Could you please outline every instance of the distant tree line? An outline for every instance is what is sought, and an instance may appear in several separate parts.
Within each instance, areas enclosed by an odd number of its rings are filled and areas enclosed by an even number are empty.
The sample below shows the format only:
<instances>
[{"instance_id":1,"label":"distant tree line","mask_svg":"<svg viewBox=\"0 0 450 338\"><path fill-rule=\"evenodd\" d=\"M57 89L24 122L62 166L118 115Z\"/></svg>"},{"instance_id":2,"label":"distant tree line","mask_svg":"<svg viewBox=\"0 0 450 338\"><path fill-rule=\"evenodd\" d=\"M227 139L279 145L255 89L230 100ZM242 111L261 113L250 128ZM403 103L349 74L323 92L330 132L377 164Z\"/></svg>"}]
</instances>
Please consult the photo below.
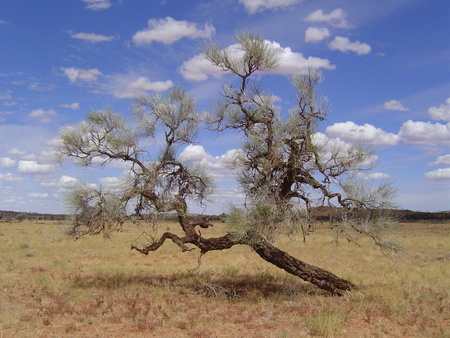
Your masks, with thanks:
<instances>
[{"instance_id":1,"label":"distant tree line","mask_svg":"<svg viewBox=\"0 0 450 338\"><path fill-rule=\"evenodd\" d=\"M400 222L439 221L445 221L450 220L450 211L427 212L407 210L408 209L392 209L387 211L391 216L396 218ZM312 216L314 220L322 222L332 221L334 218L338 219L343 211L339 208L335 208L329 207L324 206L324 207L313 208L312 212Z\"/></svg>"},{"instance_id":2,"label":"distant tree line","mask_svg":"<svg viewBox=\"0 0 450 338\"><path fill-rule=\"evenodd\" d=\"M401 222L435 221L445 221L450 220L450 211L428 212L415 211L402 209L394 209L389 211L391 215L397 218ZM61 221L67 218L67 214L55 214L33 213L10 211L4 211L0 210L0 222L35 220ZM327 222L332 221L334 217L338 218L341 212L340 208L322 207L313 208L312 213L313 220L321 222ZM206 219L211 222L217 222L224 221L227 215L223 213L219 215L211 215L191 214L189 218L193 221L199 221L203 219ZM158 220L164 220L177 221L177 213L159 213L155 218Z\"/></svg>"},{"instance_id":3,"label":"distant tree line","mask_svg":"<svg viewBox=\"0 0 450 338\"><path fill-rule=\"evenodd\" d=\"M0 210L0 222L22 221L27 220L33 220L37 221L41 220L52 221L57 221L64 220L67 216L64 214L56 214L34 213L23 212L9 211L4 211Z\"/></svg>"}]
</instances>

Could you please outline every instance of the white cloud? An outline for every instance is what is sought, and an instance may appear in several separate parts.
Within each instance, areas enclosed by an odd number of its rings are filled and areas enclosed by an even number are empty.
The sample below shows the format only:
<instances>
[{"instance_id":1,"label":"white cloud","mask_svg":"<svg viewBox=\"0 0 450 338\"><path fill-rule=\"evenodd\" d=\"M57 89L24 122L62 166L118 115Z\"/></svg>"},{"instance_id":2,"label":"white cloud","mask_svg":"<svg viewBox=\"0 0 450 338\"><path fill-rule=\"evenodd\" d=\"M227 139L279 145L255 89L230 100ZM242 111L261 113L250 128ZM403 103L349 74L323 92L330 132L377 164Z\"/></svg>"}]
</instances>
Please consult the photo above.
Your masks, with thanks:
<instances>
[{"instance_id":1,"label":"white cloud","mask_svg":"<svg viewBox=\"0 0 450 338\"><path fill-rule=\"evenodd\" d=\"M199 145L191 145L193 144L189 145L183 150L179 156L180 160L189 162L193 162L200 161L205 158L209 156L206 152L203 146Z\"/></svg>"},{"instance_id":2,"label":"white cloud","mask_svg":"<svg viewBox=\"0 0 450 338\"><path fill-rule=\"evenodd\" d=\"M351 42L348 38L337 36L334 40L330 42L329 46L328 46L330 50L338 50L342 52L350 51L362 55L370 53L371 49L370 45L369 45L365 43L358 42L360 41Z\"/></svg>"},{"instance_id":3,"label":"white cloud","mask_svg":"<svg viewBox=\"0 0 450 338\"><path fill-rule=\"evenodd\" d=\"M78 110L76 109L80 109L80 105L79 102L75 102L70 104L65 104L59 105L59 107L71 109Z\"/></svg>"},{"instance_id":4,"label":"white cloud","mask_svg":"<svg viewBox=\"0 0 450 338\"><path fill-rule=\"evenodd\" d=\"M207 80L209 76L216 78L220 78L224 73L220 68L215 66L205 58L204 53L196 55L187 61L183 62L179 69L179 73L187 80L192 81L203 81Z\"/></svg>"},{"instance_id":5,"label":"white cloud","mask_svg":"<svg viewBox=\"0 0 450 338\"><path fill-rule=\"evenodd\" d=\"M59 181L59 185L63 187L70 187L77 183L78 181L78 180L72 177L66 175L62 175Z\"/></svg>"},{"instance_id":6,"label":"white cloud","mask_svg":"<svg viewBox=\"0 0 450 338\"><path fill-rule=\"evenodd\" d=\"M230 168L235 162L240 154L240 150L234 149L228 151L224 154L220 156L213 156L207 153L204 148L200 145L189 145L180 153L179 157L181 161L194 162L198 164L209 173L214 177L234 177L232 170Z\"/></svg>"},{"instance_id":7,"label":"white cloud","mask_svg":"<svg viewBox=\"0 0 450 338\"><path fill-rule=\"evenodd\" d=\"M410 109L408 108L403 106L402 103L396 100L390 100L386 102L383 105L386 110L403 111L407 111Z\"/></svg>"},{"instance_id":8,"label":"white cloud","mask_svg":"<svg viewBox=\"0 0 450 338\"><path fill-rule=\"evenodd\" d=\"M117 191L123 189L124 177L106 177L104 178L100 178L99 182L102 189L106 191L112 192Z\"/></svg>"},{"instance_id":9,"label":"white cloud","mask_svg":"<svg viewBox=\"0 0 450 338\"><path fill-rule=\"evenodd\" d=\"M442 104L438 107L430 107L428 110L428 114L431 118L431 119L435 120L450 121L450 97L444 102L446 103Z\"/></svg>"},{"instance_id":10,"label":"white cloud","mask_svg":"<svg viewBox=\"0 0 450 338\"><path fill-rule=\"evenodd\" d=\"M72 83L79 82L77 81L84 82L93 82L97 81L97 79L102 73L97 69L79 69L71 67L72 68L61 68L61 69L64 73L64 74L70 81Z\"/></svg>"},{"instance_id":11,"label":"white cloud","mask_svg":"<svg viewBox=\"0 0 450 338\"><path fill-rule=\"evenodd\" d=\"M350 121L343 123L336 123L333 125L326 128L326 133L331 136L340 138L348 142L355 143L363 143L371 145L379 146L386 145L393 145L397 144L399 140L399 136L391 133L386 132L369 124L365 124L362 126L358 125Z\"/></svg>"},{"instance_id":12,"label":"white cloud","mask_svg":"<svg viewBox=\"0 0 450 338\"><path fill-rule=\"evenodd\" d=\"M157 92L161 92L170 89L174 85L172 81L168 80L164 81L158 81L152 82L146 77L140 77L136 78L131 74L126 75L115 75L110 78L110 83L106 85L113 88L108 90L111 94L118 98L134 98L147 95L149 91Z\"/></svg>"},{"instance_id":13,"label":"white cloud","mask_svg":"<svg viewBox=\"0 0 450 338\"><path fill-rule=\"evenodd\" d=\"M450 168L446 168L442 169L438 169L434 171L428 172L426 172L423 176L425 179L435 181L450 181Z\"/></svg>"},{"instance_id":14,"label":"white cloud","mask_svg":"<svg viewBox=\"0 0 450 338\"><path fill-rule=\"evenodd\" d=\"M318 69L322 68L327 69L335 69L336 67L331 64L329 60L315 57L311 57L305 58L302 53L293 52L290 47L283 48L278 42L271 42L266 40L266 42L275 52L278 58L278 67L265 72L267 74L292 75L298 73L302 73L307 72L309 68ZM225 73L218 67L214 66L207 60L203 54L200 54L183 63L179 70L180 74L186 79L192 81L201 81L205 80L210 76L217 78ZM235 44L228 47L227 50L232 57L239 58L243 52L237 47L239 46Z\"/></svg>"},{"instance_id":15,"label":"white cloud","mask_svg":"<svg viewBox=\"0 0 450 338\"><path fill-rule=\"evenodd\" d=\"M367 173L367 178L370 179L388 179L392 178L392 176L388 174L379 172L375 172L373 173Z\"/></svg>"},{"instance_id":16,"label":"white cloud","mask_svg":"<svg viewBox=\"0 0 450 338\"><path fill-rule=\"evenodd\" d=\"M7 154L12 155L18 156L22 156L28 153L27 152L27 151L19 149L15 147L7 151Z\"/></svg>"},{"instance_id":17,"label":"white cloud","mask_svg":"<svg viewBox=\"0 0 450 338\"><path fill-rule=\"evenodd\" d=\"M345 141L339 138L330 138L326 135L320 132L316 132L313 136L312 140L314 145L321 149L320 150L322 155L321 159L325 165L325 163L330 164L329 161L335 161L332 159L341 158L347 158L350 152L353 152L354 147L352 144ZM378 156L374 155L369 155L364 161L360 163L360 166L371 166L378 160Z\"/></svg>"},{"instance_id":18,"label":"white cloud","mask_svg":"<svg viewBox=\"0 0 450 338\"><path fill-rule=\"evenodd\" d=\"M357 178L358 177L365 180L385 180L390 179L393 177L390 175L385 173L377 172L360 172L357 174Z\"/></svg>"},{"instance_id":19,"label":"white cloud","mask_svg":"<svg viewBox=\"0 0 450 338\"><path fill-rule=\"evenodd\" d=\"M14 175L10 173L2 174L0 172L0 182L23 182L24 180L25 179L19 176Z\"/></svg>"},{"instance_id":20,"label":"white cloud","mask_svg":"<svg viewBox=\"0 0 450 338\"><path fill-rule=\"evenodd\" d=\"M318 69L322 68L327 69L333 69L337 68L333 65L331 65L329 60L315 57L311 57L305 58L302 53L297 53L292 51L290 47L283 48L279 43L275 42L271 42L267 41L275 51L279 59L279 63L277 68L269 71L270 73L284 75L291 75L297 73L302 73L307 72L310 68L314 69Z\"/></svg>"},{"instance_id":21,"label":"white cloud","mask_svg":"<svg viewBox=\"0 0 450 338\"><path fill-rule=\"evenodd\" d=\"M148 24L149 28L137 32L132 39L138 45L150 44L154 41L160 42L166 44L171 44L183 38L209 38L214 34L215 28L209 23L205 24L204 29L197 28L197 24L186 21L178 21L170 17L166 17L165 19L149 19Z\"/></svg>"},{"instance_id":22,"label":"white cloud","mask_svg":"<svg viewBox=\"0 0 450 338\"><path fill-rule=\"evenodd\" d=\"M5 168L9 168L15 165L16 163L16 161L8 157L1 157L0 160L0 168L5 169Z\"/></svg>"},{"instance_id":23,"label":"white cloud","mask_svg":"<svg viewBox=\"0 0 450 338\"><path fill-rule=\"evenodd\" d=\"M30 154L26 154L21 157L22 160L35 160L37 159L37 155L33 153L28 153Z\"/></svg>"},{"instance_id":24,"label":"white cloud","mask_svg":"<svg viewBox=\"0 0 450 338\"><path fill-rule=\"evenodd\" d=\"M81 0L88 4L87 5L86 8L92 10L101 10L108 9L112 5L110 1L108 0Z\"/></svg>"},{"instance_id":25,"label":"white cloud","mask_svg":"<svg viewBox=\"0 0 450 338\"><path fill-rule=\"evenodd\" d=\"M29 115L29 117L37 117L52 116L56 116L57 114L57 112L53 110L35 109L37 110L33 110Z\"/></svg>"},{"instance_id":26,"label":"white cloud","mask_svg":"<svg viewBox=\"0 0 450 338\"><path fill-rule=\"evenodd\" d=\"M351 26L348 22L346 18L347 14L342 8L338 8L334 10L327 14L321 9L315 11L309 14L305 19L306 21L313 22L325 22L333 26L341 28L351 28Z\"/></svg>"},{"instance_id":27,"label":"white cloud","mask_svg":"<svg viewBox=\"0 0 450 338\"><path fill-rule=\"evenodd\" d=\"M402 141L406 143L416 144L433 145L450 145L450 122L445 125L438 123L433 124L429 122L416 122L409 120L404 122L399 131L399 135Z\"/></svg>"},{"instance_id":28,"label":"white cloud","mask_svg":"<svg viewBox=\"0 0 450 338\"><path fill-rule=\"evenodd\" d=\"M96 43L112 41L114 38L114 36L108 36L92 33L74 33L70 35L72 38L77 39L83 40L92 43Z\"/></svg>"},{"instance_id":29,"label":"white cloud","mask_svg":"<svg viewBox=\"0 0 450 338\"><path fill-rule=\"evenodd\" d=\"M35 161L19 161L18 166L18 172L26 174L43 174L48 173L54 170L54 166L49 164L39 164Z\"/></svg>"},{"instance_id":30,"label":"white cloud","mask_svg":"<svg viewBox=\"0 0 450 338\"><path fill-rule=\"evenodd\" d=\"M433 166L446 165L450 166L450 154L446 154L448 155L439 156L436 160L436 161L428 163L428 165Z\"/></svg>"},{"instance_id":31,"label":"white cloud","mask_svg":"<svg viewBox=\"0 0 450 338\"><path fill-rule=\"evenodd\" d=\"M39 183L41 187L48 188L52 188L56 187L65 188L69 188L73 186L78 183L78 180L72 177L66 175L62 175L59 179L52 176L50 176L42 177Z\"/></svg>"},{"instance_id":32,"label":"white cloud","mask_svg":"<svg viewBox=\"0 0 450 338\"><path fill-rule=\"evenodd\" d=\"M314 42L312 43L318 42L330 36L330 31L326 28L312 27L308 27L306 31L305 32L305 42Z\"/></svg>"},{"instance_id":33,"label":"white cloud","mask_svg":"<svg viewBox=\"0 0 450 338\"><path fill-rule=\"evenodd\" d=\"M263 11L289 7L293 5L299 4L302 0L239 0L239 3L243 4L247 11L252 14Z\"/></svg>"},{"instance_id":34,"label":"white cloud","mask_svg":"<svg viewBox=\"0 0 450 338\"><path fill-rule=\"evenodd\" d=\"M28 197L33 198L47 198L49 194L47 193L30 193L29 195L28 193Z\"/></svg>"}]
</instances>

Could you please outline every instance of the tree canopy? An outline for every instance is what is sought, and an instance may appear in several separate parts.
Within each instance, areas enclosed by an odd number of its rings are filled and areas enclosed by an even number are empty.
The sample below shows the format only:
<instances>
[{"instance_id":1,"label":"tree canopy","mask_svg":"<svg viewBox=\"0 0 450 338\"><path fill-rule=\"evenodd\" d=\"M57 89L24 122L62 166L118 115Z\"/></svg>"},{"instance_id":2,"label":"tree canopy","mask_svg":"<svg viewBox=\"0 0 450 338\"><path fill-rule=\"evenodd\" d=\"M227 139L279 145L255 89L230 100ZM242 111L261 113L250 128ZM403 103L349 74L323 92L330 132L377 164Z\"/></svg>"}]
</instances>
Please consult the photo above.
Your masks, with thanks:
<instances>
[{"instance_id":1,"label":"tree canopy","mask_svg":"<svg viewBox=\"0 0 450 338\"><path fill-rule=\"evenodd\" d=\"M392 244L382 240L378 233L394 224L384 211L392 206L391 201L394 193L390 184L384 183L377 186L368 186L360 176L372 167L373 152L360 146L334 142L318 132L318 127L328 115L328 102L318 92L317 87L322 80L321 74L309 68L292 78L291 83L297 95L296 105L286 112L277 105L276 96L265 92L258 82L259 73L269 71L277 66L277 56L269 44L257 34L243 33L237 35L235 49L221 49L215 42L204 45L204 55L212 64L233 75L234 80L224 84L215 111L200 114L194 100L182 87L176 87L163 96L139 98L133 122L128 122L119 114L109 109L90 113L85 121L65 129L61 132L61 143L57 152L60 159L73 158L77 164L86 167L98 162L105 166L112 161L122 161L130 165L127 177L118 191L107 191L84 184L74 187L68 197L68 203L74 216L70 234L78 237L87 234L106 234L119 229L125 221L150 221L160 212L175 212L184 235L180 236L166 231L159 237L155 235L147 246L131 248L145 254L156 250L169 238L184 251L199 248L201 255L213 250L223 250L239 244L248 245L265 260L333 294L339 294L352 289L354 285L322 269L311 266L276 248L272 243L280 232L308 231L312 222L311 211L313 207L324 205L337 207L343 211L335 227L340 234L353 241L360 235L368 236L383 248L393 248ZM188 202L205 203L214 189L213 181L200 166L183 161L179 156L180 148L195 142L200 128L205 128L218 133L230 129L242 135L244 140L233 165L237 179L246 197L245 205L232 207L229 211L228 223L233 226L227 235L206 239L196 227L208 228L208 220L196 221L189 219Z\"/></svg>"}]
</instances>

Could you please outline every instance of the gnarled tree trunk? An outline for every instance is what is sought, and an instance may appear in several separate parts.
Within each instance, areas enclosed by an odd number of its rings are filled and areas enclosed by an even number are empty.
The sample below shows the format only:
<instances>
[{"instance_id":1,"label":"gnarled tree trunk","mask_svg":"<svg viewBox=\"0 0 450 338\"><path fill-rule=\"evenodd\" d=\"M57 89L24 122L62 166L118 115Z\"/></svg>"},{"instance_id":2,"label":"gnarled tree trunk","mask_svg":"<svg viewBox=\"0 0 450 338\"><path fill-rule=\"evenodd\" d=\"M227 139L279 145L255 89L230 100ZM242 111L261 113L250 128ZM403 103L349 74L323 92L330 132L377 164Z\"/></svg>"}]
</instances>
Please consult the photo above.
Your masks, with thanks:
<instances>
[{"instance_id":1,"label":"gnarled tree trunk","mask_svg":"<svg viewBox=\"0 0 450 338\"><path fill-rule=\"evenodd\" d=\"M334 295L342 295L347 291L354 289L355 285L348 281L338 277L332 273L328 271L315 266L310 265L300 260L277 248L263 238L259 238L261 239L255 244L250 245L261 258L274 265L286 271L291 274L311 283L317 286L321 289L329 292Z\"/></svg>"},{"instance_id":2,"label":"gnarled tree trunk","mask_svg":"<svg viewBox=\"0 0 450 338\"><path fill-rule=\"evenodd\" d=\"M170 239L184 251L193 250L187 248L186 243L192 244L201 250L201 255L209 251L224 250L228 249L236 245L248 245L264 260L291 274L315 285L321 289L326 291L333 295L338 295L340 296L357 287L352 283L343 279L326 270L308 264L273 246L270 242L260 235L253 233L248 233L244 235L232 234L230 233L220 237L210 238L204 238L196 232L194 236L186 236L182 237L169 233L164 233L160 240L144 248L138 248L134 246L130 248L147 255L151 251L155 251L163 244L166 239ZM185 228L189 228L193 225L184 223Z\"/></svg>"}]
</instances>

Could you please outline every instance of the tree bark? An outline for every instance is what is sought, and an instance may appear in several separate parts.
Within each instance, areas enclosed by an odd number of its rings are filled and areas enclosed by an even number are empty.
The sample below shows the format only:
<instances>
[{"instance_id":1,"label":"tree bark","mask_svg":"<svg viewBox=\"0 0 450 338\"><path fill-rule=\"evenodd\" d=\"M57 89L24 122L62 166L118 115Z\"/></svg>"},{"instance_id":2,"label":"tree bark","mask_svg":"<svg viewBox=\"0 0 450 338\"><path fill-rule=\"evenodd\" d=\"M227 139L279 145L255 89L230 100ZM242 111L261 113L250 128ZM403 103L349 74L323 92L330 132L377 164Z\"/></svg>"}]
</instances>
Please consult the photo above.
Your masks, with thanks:
<instances>
[{"instance_id":1,"label":"tree bark","mask_svg":"<svg viewBox=\"0 0 450 338\"><path fill-rule=\"evenodd\" d=\"M321 289L329 292L333 295L338 295L340 296L357 287L352 283L339 277L328 271L315 266L310 265L300 260L277 248L265 239L261 237L256 241L253 239L248 245L252 247L259 256L268 262L284 270L289 273L315 285Z\"/></svg>"}]
</instances>

